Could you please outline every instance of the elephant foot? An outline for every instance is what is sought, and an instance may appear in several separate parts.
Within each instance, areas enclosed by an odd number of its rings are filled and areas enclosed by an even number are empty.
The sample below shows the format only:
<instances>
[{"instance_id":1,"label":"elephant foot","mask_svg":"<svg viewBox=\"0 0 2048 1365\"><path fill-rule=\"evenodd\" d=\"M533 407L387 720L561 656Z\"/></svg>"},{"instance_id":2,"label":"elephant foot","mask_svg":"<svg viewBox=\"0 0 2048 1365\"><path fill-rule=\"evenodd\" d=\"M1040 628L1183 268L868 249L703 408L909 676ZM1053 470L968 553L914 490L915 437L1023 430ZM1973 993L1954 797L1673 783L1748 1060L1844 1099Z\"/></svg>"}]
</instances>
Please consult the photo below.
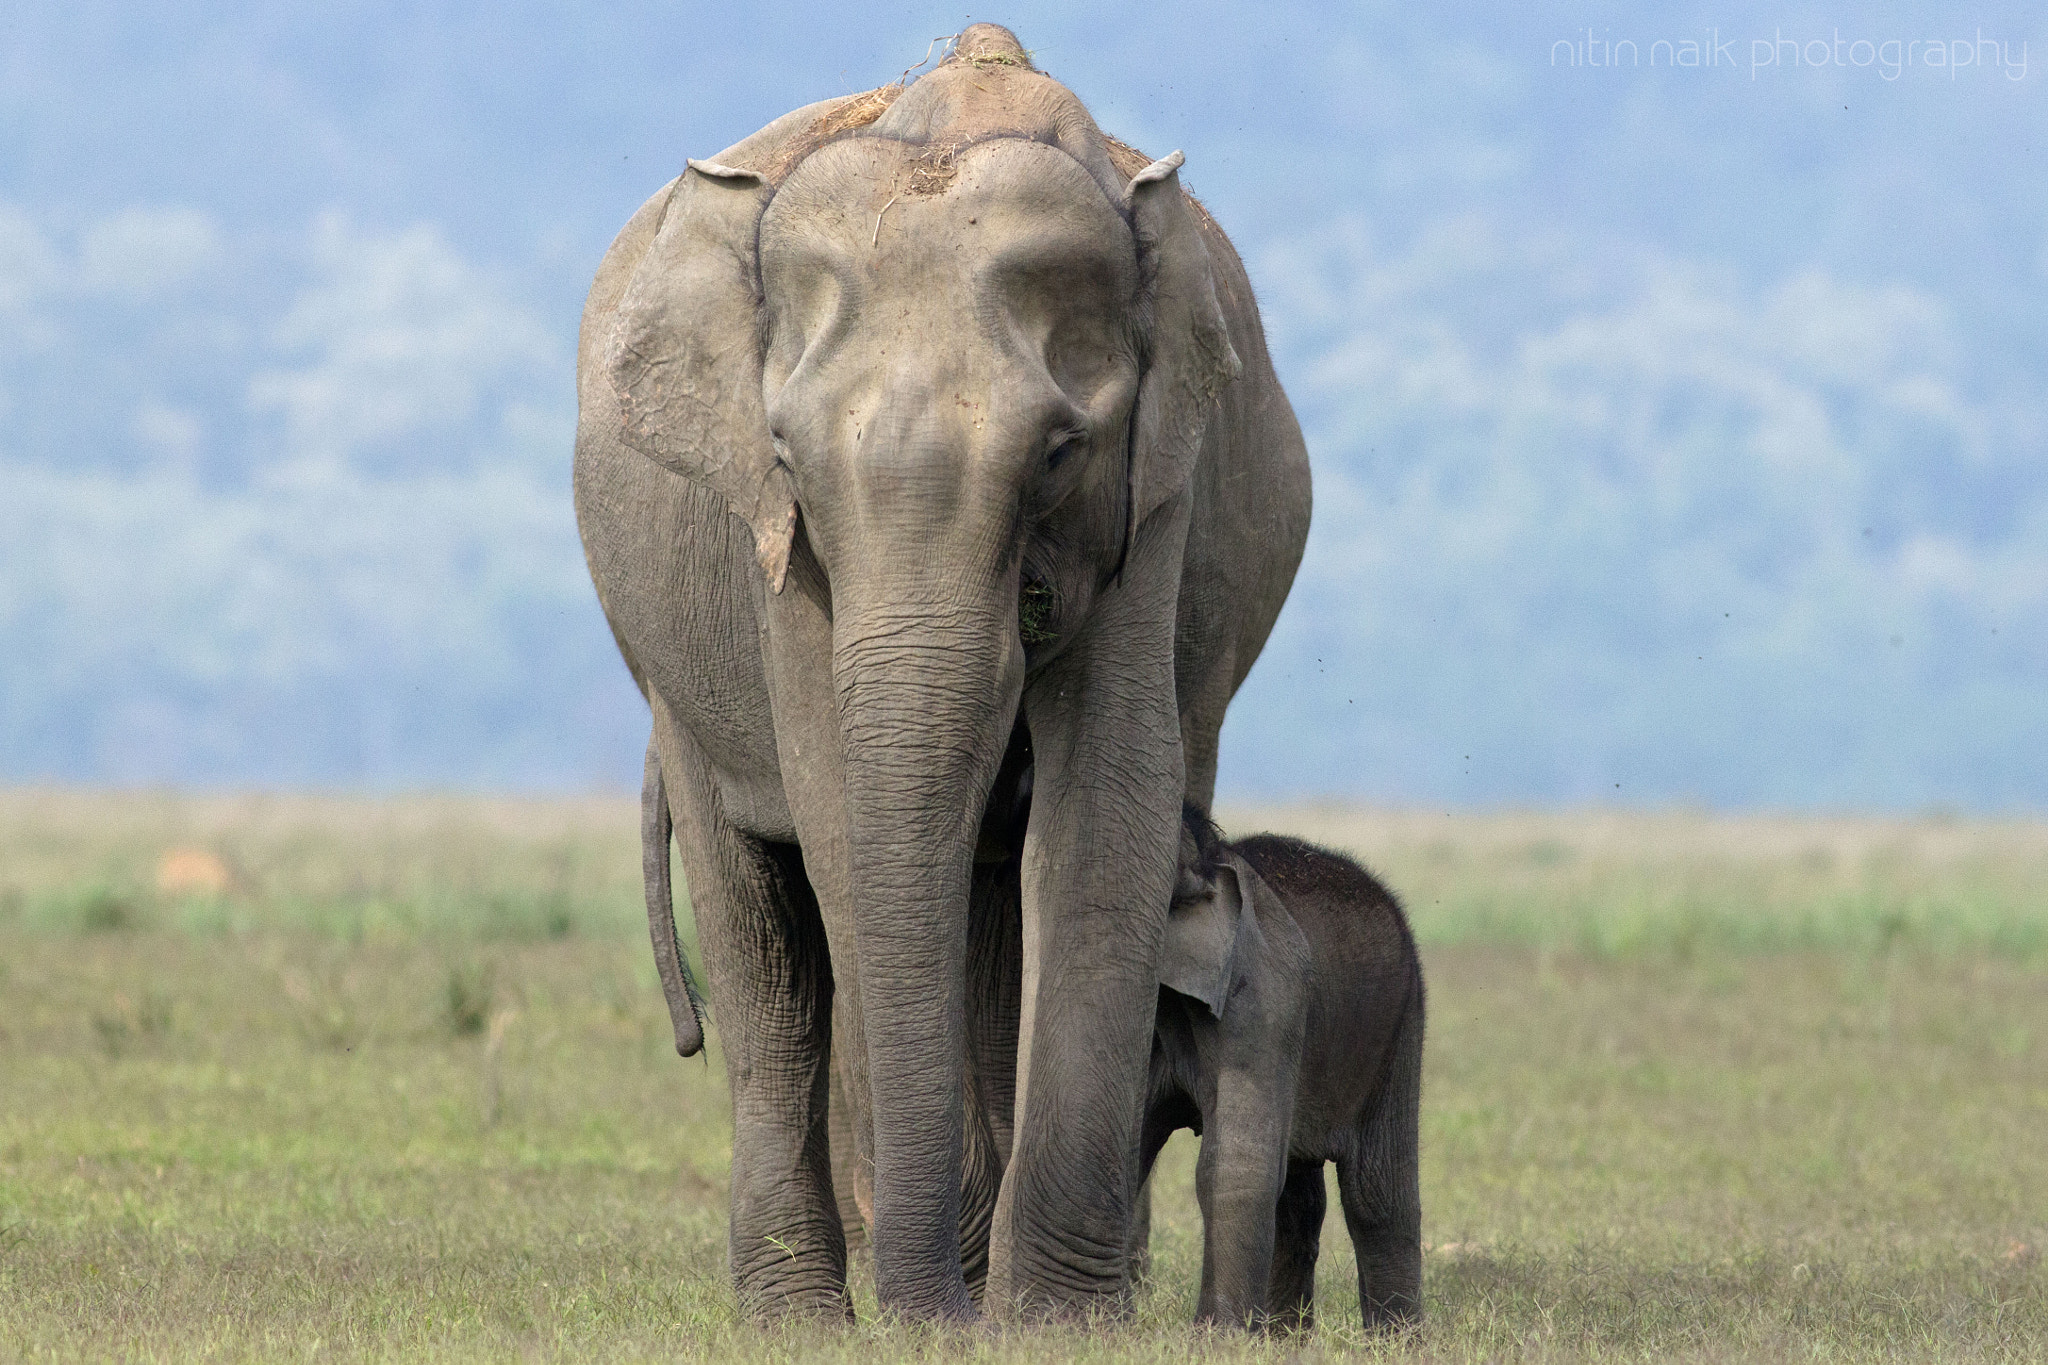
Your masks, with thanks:
<instances>
[{"instance_id":1,"label":"elephant foot","mask_svg":"<svg viewBox=\"0 0 2048 1365\"><path fill-rule=\"evenodd\" d=\"M964 1283L957 1282L937 1295L912 1296L877 1291L882 1312L901 1321L925 1323L945 1327L977 1327L987 1321L975 1304Z\"/></svg>"},{"instance_id":2,"label":"elephant foot","mask_svg":"<svg viewBox=\"0 0 2048 1365\"><path fill-rule=\"evenodd\" d=\"M836 1289L818 1288L753 1288L740 1290L740 1298L747 1317L763 1326L790 1321L841 1322L851 1323L856 1319L851 1294L842 1286Z\"/></svg>"},{"instance_id":3,"label":"elephant foot","mask_svg":"<svg viewBox=\"0 0 2048 1365\"><path fill-rule=\"evenodd\" d=\"M1036 1285L1013 1292L1000 1307L1005 1321L1033 1325L1071 1325L1121 1322L1131 1317L1135 1310L1134 1294L1129 1282L1120 1280L1109 1285L1084 1288L1068 1285Z\"/></svg>"}]
</instances>

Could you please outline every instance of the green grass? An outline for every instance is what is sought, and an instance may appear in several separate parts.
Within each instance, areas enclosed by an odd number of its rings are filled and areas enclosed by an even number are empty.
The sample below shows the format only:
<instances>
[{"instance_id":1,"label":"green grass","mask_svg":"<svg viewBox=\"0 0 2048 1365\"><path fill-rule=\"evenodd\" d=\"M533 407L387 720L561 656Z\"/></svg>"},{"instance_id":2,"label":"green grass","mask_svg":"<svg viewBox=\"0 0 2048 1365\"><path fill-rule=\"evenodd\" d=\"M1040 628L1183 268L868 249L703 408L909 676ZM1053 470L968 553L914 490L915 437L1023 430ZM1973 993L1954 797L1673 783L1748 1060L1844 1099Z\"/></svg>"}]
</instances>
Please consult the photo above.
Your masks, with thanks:
<instances>
[{"instance_id":1,"label":"green grass","mask_svg":"<svg viewBox=\"0 0 2048 1365\"><path fill-rule=\"evenodd\" d=\"M1432 991L1424 1125L1427 1326L1395 1344L1362 1341L1340 1217L1325 1230L1322 1330L1309 1343L1257 1344L1188 1329L1200 1256L1187 1140L1168 1149L1157 1199L1155 1279L1128 1324L962 1338L876 1321L862 1271L860 1326L757 1328L738 1316L722 1267L730 1127L719 1064L676 1059L644 935L630 802L202 801L35 793L0 800L0 1359L189 1359L1282 1360L1356 1353L1423 1359L2041 1360L2048 1348L2048 991L2039 944L2045 836L2039 827L1926 821L1716 821L1693 817L1461 817L1305 811L1229 817L1233 830L1288 826L1363 849L1414 906ZM238 885L218 897L160 897L151 879L161 851L191 845L232 856ZM1899 905L1919 908L1903 932L1871 927ZM533 904L568 910L566 928L522 908Z\"/></svg>"},{"instance_id":2,"label":"green grass","mask_svg":"<svg viewBox=\"0 0 2048 1365\"><path fill-rule=\"evenodd\" d=\"M636 806L617 798L539 801L444 797L367 799L263 796L197 797L148 792L117 796L70 791L0 790L0 927L48 932L163 928L206 937L289 929L355 943L428 939L543 941L579 936L626 937L646 932L640 895ZM234 876L224 895L160 892L155 879L163 855L177 849L198 849L218 857Z\"/></svg>"},{"instance_id":3,"label":"green grass","mask_svg":"<svg viewBox=\"0 0 2048 1365\"><path fill-rule=\"evenodd\" d=\"M1952 818L1719 817L1606 812L1470 815L1301 806L1220 811L1228 832L1286 829L1360 854L1402 894L1421 940L1434 946L1509 944L1597 956L1920 950L2048 964L2048 821L1962 822ZM215 937L287 929L347 941L547 941L579 937L636 939L643 934L634 802L614 797L540 801L439 797L365 799L247 796L225 797L0 790L0 931L80 932L164 929ZM154 885L160 857L171 849L204 849L234 871L234 885L221 895L163 894Z\"/></svg>"},{"instance_id":4,"label":"green grass","mask_svg":"<svg viewBox=\"0 0 2048 1365\"><path fill-rule=\"evenodd\" d=\"M1401 892L1421 941L1432 944L1513 944L1602 957L1723 953L1842 952L1864 955L1911 949L2048 964L2048 821L1964 821L1938 815L1910 818L1719 816L1606 812L1475 815L1308 806L1221 813L1230 831L1285 830L1355 852Z\"/></svg>"}]
</instances>

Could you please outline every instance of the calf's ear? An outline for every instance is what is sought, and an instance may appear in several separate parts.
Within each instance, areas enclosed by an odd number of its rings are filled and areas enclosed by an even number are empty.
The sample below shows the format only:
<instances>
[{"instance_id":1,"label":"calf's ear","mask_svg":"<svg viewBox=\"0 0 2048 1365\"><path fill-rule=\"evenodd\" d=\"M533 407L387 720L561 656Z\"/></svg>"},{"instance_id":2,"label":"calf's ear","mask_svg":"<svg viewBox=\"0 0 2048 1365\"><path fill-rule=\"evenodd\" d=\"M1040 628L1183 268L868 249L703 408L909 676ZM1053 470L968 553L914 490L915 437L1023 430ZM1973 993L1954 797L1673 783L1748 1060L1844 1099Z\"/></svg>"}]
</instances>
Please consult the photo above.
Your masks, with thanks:
<instances>
[{"instance_id":1,"label":"calf's ear","mask_svg":"<svg viewBox=\"0 0 2048 1365\"><path fill-rule=\"evenodd\" d=\"M1236 980L1239 946L1249 908L1247 889L1237 868L1226 860L1218 865L1214 880L1204 894L1172 905L1160 956L1160 983L1175 992L1203 1002L1214 1017L1221 1018Z\"/></svg>"}]
</instances>

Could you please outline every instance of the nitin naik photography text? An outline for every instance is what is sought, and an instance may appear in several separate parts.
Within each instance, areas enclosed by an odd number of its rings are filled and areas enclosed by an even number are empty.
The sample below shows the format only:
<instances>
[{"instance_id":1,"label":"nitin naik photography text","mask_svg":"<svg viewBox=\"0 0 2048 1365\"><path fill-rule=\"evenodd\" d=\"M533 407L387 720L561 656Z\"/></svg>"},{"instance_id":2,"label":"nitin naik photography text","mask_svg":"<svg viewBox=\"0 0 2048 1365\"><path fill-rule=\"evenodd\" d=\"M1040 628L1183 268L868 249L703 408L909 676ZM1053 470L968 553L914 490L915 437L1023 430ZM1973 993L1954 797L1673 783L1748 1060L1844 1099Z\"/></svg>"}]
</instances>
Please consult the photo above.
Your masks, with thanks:
<instances>
[{"instance_id":1,"label":"nitin naik photography text","mask_svg":"<svg viewBox=\"0 0 2048 1365\"><path fill-rule=\"evenodd\" d=\"M1825 34L1788 34L1775 27L1769 37L1729 34L1714 26L1689 34L1629 35L1591 26L1551 43L1549 57L1552 67L1595 70L1676 69L1707 71L1757 80L1769 75L1810 70L1845 69L1870 73L1885 81L1919 77L2025 80L2029 69L2028 41L1988 35L1978 27L1973 36L1844 34L1838 27Z\"/></svg>"}]
</instances>

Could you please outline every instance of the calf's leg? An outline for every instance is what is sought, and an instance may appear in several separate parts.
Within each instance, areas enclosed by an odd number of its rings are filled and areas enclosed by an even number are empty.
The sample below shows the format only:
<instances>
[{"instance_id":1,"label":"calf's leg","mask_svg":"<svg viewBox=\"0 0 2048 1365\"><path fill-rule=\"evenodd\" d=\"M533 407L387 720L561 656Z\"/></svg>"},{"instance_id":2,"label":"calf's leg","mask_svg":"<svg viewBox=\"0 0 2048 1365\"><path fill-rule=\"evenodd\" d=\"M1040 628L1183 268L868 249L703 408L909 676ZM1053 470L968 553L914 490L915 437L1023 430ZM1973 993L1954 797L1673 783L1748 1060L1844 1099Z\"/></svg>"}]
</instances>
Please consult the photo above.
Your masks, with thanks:
<instances>
[{"instance_id":1,"label":"calf's leg","mask_svg":"<svg viewBox=\"0 0 2048 1365\"><path fill-rule=\"evenodd\" d=\"M1290 1161L1276 1209L1273 1257L1267 1298L1271 1324L1281 1331L1305 1331L1314 1328L1315 1274L1327 1201L1323 1160Z\"/></svg>"}]
</instances>

